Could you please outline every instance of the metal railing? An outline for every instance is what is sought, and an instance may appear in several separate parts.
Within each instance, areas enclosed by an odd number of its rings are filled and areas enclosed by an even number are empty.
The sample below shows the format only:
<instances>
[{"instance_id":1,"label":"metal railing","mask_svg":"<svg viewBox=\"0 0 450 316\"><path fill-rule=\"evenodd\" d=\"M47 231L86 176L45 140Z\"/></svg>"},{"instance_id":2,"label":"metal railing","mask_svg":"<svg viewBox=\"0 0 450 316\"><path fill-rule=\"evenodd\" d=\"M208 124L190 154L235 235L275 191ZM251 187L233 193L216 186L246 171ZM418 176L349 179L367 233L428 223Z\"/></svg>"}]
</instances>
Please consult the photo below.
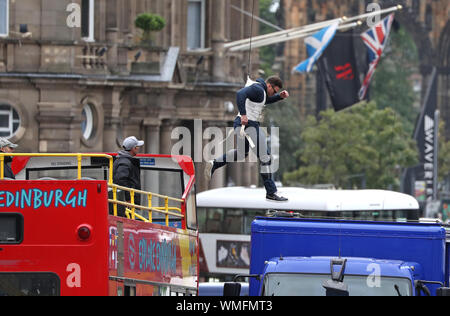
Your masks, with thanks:
<instances>
[{"instance_id":1,"label":"metal railing","mask_svg":"<svg viewBox=\"0 0 450 316\"><path fill-rule=\"evenodd\" d=\"M169 216L177 217L181 220L185 219L182 209L177 207L169 206L169 201L177 202L183 204L186 200L171 197L150 192L134 189L113 184L113 158L111 155L103 154L84 154L80 153L74 154L66 154L18 153L0 153L0 180L4 180L4 173L5 157L39 157L43 158L54 157L62 157L77 158L77 179L82 181L82 158L105 158L109 160L109 172L108 187L112 189L113 197L112 199L108 199L108 202L113 205L113 215L118 217L118 204L127 207L125 215L133 220L138 219L148 223L153 223L153 211L165 215L165 225L169 227ZM135 202L135 194L139 194L147 196L148 202L148 206L136 205ZM121 201L117 199L118 190L126 191L130 193L130 202ZM152 206L152 200L154 197L164 199L164 206ZM136 209L142 210L148 212L148 218L136 213Z\"/></svg>"},{"instance_id":2,"label":"metal railing","mask_svg":"<svg viewBox=\"0 0 450 316\"><path fill-rule=\"evenodd\" d=\"M113 198L108 200L113 206L113 213L116 217L118 213L117 205L128 207L125 214L133 220L137 218L148 223L153 223L153 211L165 215L165 225L169 227L169 216L173 216L183 220L184 216L181 208L169 206L169 201L174 201L183 204L184 200L154 193L144 191L125 187L114 184L107 185L112 188L113 194ZM147 196L148 206L136 205L135 202L135 193ZM130 193L130 202L119 201L117 198L117 190L126 191ZM152 200L155 197L163 199L165 202L163 207L153 207ZM136 208L148 212L148 218L136 213Z\"/></svg>"}]
</instances>

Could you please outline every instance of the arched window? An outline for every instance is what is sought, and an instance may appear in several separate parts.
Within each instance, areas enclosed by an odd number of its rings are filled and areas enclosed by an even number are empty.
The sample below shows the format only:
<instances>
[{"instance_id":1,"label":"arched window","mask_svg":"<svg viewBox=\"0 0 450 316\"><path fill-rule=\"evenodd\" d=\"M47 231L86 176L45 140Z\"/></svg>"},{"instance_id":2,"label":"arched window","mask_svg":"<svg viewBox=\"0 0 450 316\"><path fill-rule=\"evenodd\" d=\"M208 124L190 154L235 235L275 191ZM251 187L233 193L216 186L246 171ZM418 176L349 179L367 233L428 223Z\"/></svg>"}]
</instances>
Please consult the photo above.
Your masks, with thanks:
<instances>
[{"instance_id":1,"label":"arched window","mask_svg":"<svg viewBox=\"0 0 450 316\"><path fill-rule=\"evenodd\" d=\"M82 121L81 125L82 133L84 139L87 140L91 139L94 135L94 111L93 107L89 104L85 104L83 108L82 113Z\"/></svg>"},{"instance_id":2,"label":"arched window","mask_svg":"<svg viewBox=\"0 0 450 316\"><path fill-rule=\"evenodd\" d=\"M4 137L8 138L13 136L18 130L20 126L21 122L18 112L11 106L7 104L0 103L0 137Z\"/></svg>"}]
</instances>

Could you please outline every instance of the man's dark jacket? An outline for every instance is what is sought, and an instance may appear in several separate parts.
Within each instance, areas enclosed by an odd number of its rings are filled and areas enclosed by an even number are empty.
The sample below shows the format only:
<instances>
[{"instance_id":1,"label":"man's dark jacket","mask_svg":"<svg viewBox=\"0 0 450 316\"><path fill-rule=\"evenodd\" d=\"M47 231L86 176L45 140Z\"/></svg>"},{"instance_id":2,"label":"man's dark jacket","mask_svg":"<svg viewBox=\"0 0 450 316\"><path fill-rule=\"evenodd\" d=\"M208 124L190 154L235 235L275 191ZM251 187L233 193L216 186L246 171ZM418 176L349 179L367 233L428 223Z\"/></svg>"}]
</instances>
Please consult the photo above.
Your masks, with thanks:
<instances>
[{"instance_id":1,"label":"man's dark jacket","mask_svg":"<svg viewBox=\"0 0 450 316\"><path fill-rule=\"evenodd\" d=\"M7 156L6 155L4 162L4 178L7 179L15 179L15 176L11 168L8 164L8 163L12 162L12 158Z\"/></svg>"},{"instance_id":2,"label":"man's dark jacket","mask_svg":"<svg viewBox=\"0 0 450 316\"><path fill-rule=\"evenodd\" d=\"M140 160L131 156L128 151L120 151L118 154L113 166L113 171L114 175L113 182L118 185L134 189L141 190L140 169ZM135 193L135 204L140 204L140 195ZM130 202L130 194L126 190L125 195L125 199Z\"/></svg>"}]
</instances>

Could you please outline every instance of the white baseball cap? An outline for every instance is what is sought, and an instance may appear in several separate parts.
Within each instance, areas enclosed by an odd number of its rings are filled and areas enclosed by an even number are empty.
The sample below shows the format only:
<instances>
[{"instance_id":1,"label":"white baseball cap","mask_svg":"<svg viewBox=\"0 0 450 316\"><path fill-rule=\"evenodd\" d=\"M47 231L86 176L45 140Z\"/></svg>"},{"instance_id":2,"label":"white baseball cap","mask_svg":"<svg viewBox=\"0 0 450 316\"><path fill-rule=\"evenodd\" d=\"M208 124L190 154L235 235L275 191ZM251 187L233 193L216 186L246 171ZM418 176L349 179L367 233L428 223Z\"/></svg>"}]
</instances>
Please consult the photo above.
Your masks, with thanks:
<instances>
[{"instance_id":1,"label":"white baseball cap","mask_svg":"<svg viewBox=\"0 0 450 316\"><path fill-rule=\"evenodd\" d=\"M140 140L139 140L134 136L132 136L127 138L123 141L123 145L122 145L125 150L130 151L132 148L137 147L141 147L144 145L144 141Z\"/></svg>"},{"instance_id":2,"label":"white baseball cap","mask_svg":"<svg viewBox=\"0 0 450 316\"><path fill-rule=\"evenodd\" d=\"M11 142L8 139L4 138L0 138L0 148L8 147L13 148L17 148L18 146L18 145Z\"/></svg>"}]
</instances>

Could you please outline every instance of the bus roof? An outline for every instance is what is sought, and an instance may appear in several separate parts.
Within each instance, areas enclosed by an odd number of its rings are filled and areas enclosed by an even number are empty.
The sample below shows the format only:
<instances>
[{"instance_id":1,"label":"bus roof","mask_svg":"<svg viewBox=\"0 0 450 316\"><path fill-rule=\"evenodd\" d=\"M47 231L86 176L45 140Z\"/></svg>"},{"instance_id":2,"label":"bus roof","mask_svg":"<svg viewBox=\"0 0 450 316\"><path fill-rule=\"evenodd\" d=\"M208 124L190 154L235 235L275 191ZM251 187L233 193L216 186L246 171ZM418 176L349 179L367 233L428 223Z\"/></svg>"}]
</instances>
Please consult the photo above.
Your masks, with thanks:
<instances>
[{"instance_id":1,"label":"bus roof","mask_svg":"<svg viewBox=\"0 0 450 316\"><path fill-rule=\"evenodd\" d=\"M279 194L289 199L289 202L272 202L265 199L265 188L233 187L226 187L202 192L197 194L197 207L222 208L253 209L261 209L265 210L274 209L278 210L305 211L322 211L331 212L335 211L392 210L419 210L419 205L417 201L414 197L401 193L383 190L335 190L309 189L294 187L283 187L279 189Z\"/></svg>"}]
</instances>

